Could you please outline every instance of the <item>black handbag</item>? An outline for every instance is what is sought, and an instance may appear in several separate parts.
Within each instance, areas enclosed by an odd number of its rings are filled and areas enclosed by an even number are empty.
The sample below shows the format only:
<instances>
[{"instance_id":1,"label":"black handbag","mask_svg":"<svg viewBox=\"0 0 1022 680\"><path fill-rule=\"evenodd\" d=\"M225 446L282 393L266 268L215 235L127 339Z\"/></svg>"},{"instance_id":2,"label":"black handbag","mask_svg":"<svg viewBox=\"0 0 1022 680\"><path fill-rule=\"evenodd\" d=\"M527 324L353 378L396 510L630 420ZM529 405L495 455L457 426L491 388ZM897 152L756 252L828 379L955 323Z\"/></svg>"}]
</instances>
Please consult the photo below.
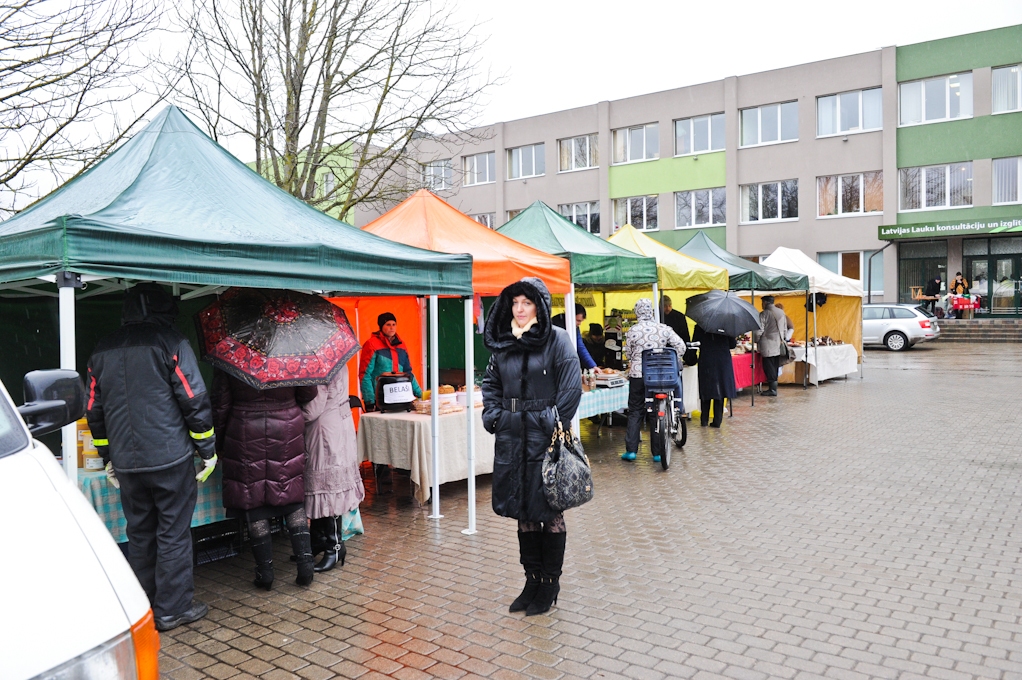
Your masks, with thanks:
<instances>
[{"instance_id":1,"label":"black handbag","mask_svg":"<svg viewBox=\"0 0 1022 680\"><path fill-rule=\"evenodd\" d=\"M566 432L558 419L549 447L546 451L542 465L542 477L545 496L548 503L553 509L559 512L582 505L592 499L594 494L591 468L580 441L569 428Z\"/></svg>"}]
</instances>

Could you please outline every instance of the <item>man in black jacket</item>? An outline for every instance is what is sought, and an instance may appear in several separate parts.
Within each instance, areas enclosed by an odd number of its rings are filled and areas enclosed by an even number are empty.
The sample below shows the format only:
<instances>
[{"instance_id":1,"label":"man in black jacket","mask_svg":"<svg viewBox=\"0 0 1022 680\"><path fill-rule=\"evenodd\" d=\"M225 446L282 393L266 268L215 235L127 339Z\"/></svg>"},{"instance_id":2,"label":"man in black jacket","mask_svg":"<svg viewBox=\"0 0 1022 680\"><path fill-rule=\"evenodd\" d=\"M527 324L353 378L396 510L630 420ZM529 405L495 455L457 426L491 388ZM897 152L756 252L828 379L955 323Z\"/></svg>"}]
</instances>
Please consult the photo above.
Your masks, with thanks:
<instances>
[{"instance_id":1,"label":"man in black jacket","mask_svg":"<svg viewBox=\"0 0 1022 680\"><path fill-rule=\"evenodd\" d=\"M211 404L193 352L185 336L171 326L177 314L177 301L157 284L139 284L125 292L121 329L99 341L87 367L87 420L111 483L119 489L127 526L129 562L152 604L157 629L163 631L203 618L209 609L205 604L194 600L192 549L190 526L197 496L197 480L205 482L216 464ZM193 459L196 448L204 461L203 469L196 475Z\"/></svg>"}]
</instances>

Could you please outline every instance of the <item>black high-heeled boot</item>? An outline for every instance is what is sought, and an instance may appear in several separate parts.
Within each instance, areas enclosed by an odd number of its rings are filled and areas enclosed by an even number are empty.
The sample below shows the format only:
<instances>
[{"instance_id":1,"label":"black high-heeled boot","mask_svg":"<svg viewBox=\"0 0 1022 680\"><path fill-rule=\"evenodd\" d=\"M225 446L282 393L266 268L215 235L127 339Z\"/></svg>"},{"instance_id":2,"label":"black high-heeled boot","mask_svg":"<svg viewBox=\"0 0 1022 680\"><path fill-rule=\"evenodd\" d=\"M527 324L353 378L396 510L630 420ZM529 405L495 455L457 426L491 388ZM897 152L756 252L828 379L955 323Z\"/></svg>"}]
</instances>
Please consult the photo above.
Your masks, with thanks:
<instances>
[{"instance_id":1,"label":"black high-heeled boot","mask_svg":"<svg viewBox=\"0 0 1022 680\"><path fill-rule=\"evenodd\" d=\"M298 526L293 526L289 521L288 526L293 551L296 557L297 571L296 585L306 586L312 583L314 574L314 560L311 551L311 537L302 511L302 523Z\"/></svg>"},{"instance_id":2,"label":"black high-heeled boot","mask_svg":"<svg viewBox=\"0 0 1022 680\"><path fill-rule=\"evenodd\" d=\"M346 548L342 539L340 518L336 517L323 518L324 556L314 567L314 572L319 573L332 570L339 562L343 567L346 556Z\"/></svg>"},{"instance_id":3,"label":"black high-heeled boot","mask_svg":"<svg viewBox=\"0 0 1022 680\"><path fill-rule=\"evenodd\" d=\"M256 577L254 581L254 586L268 591L272 589L272 585L274 580L274 573L272 557L273 552L272 545L272 535L268 534L265 536L251 539L251 544L252 550L256 563L255 569L256 573Z\"/></svg>"},{"instance_id":4,"label":"black high-heeled boot","mask_svg":"<svg viewBox=\"0 0 1022 680\"><path fill-rule=\"evenodd\" d=\"M563 561L566 542L566 533L554 533L542 532L542 566L540 582L536 595L526 609L526 617L546 613L556 601L560 591L559 578L562 572Z\"/></svg>"},{"instance_id":5,"label":"black high-heeled boot","mask_svg":"<svg viewBox=\"0 0 1022 680\"><path fill-rule=\"evenodd\" d=\"M542 569L542 532L524 532L518 531L518 537L520 548L520 561L524 568L526 577L526 583L521 593L508 608L510 613L526 610L535 597L540 585L540 573Z\"/></svg>"}]
</instances>

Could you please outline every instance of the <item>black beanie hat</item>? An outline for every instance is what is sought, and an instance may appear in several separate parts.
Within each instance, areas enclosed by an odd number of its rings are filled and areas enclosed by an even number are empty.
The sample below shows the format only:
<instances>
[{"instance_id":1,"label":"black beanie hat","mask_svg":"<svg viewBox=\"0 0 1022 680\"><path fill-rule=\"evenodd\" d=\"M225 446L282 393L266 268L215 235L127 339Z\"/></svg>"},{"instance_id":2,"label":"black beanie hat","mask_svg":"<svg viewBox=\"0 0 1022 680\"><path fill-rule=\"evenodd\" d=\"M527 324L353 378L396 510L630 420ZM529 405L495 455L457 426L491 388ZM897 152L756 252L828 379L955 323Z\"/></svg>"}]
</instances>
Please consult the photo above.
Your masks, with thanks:
<instances>
[{"instance_id":1,"label":"black beanie hat","mask_svg":"<svg viewBox=\"0 0 1022 680\"><path fill-rule=\"evenodd\" d=\"M396 317L392 312L386 312L379 315L377 320L379 328L382 330L382 328L387 322L392 321L397 322Z\"/></svg>"}]
</instances>

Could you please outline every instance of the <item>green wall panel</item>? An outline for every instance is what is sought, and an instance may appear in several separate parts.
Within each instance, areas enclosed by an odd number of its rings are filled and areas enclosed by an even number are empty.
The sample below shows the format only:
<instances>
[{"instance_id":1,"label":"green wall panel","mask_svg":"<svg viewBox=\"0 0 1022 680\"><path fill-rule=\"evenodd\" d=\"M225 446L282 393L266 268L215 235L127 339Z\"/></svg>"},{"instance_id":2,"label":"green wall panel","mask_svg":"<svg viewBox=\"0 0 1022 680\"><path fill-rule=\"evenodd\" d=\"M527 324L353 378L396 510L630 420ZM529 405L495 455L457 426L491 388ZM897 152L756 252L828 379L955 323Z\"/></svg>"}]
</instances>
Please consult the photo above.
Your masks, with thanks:
<instances>
[{"instance_id":1,"label":"green wall panel","mask_svg":"<svg viewBox=\"0 0 1022 680\"><path fill-rule=\"evenodd\" d=\"M1022 62L1022 24L998 29L900 47L896 50L896 74L899 82L969 70L985 67L993 67Z\"/></svg>"},{"instance_id":2,"label":"green wall panel","mask_svg":"<svg viewBox=\"0 0 1022 680\"><path fill-rule=\"evenodd\" d=\"M981 159L1022 155L1022 112L985 116L970 119L905 127L897 129L897 149L898 167L911 167Z\"/></svg>"},{"instance_id":3,"label":"green wall panel","mask_svg":"<svg viewBox=\"0 0 1022 680\"><path fill-rule=\"evenodd\" d=\"M609 169L609 192L611 198L618 198L724 186L726 182L725 175L725 152L717 152L691 156L665 158L654 161L612 166Z\"/></svg>"},{"instance_id":4,"label":"green wall panel","mask_svg":"<svg viewBox=\"0 0 1022 680\"><path fill-rule=\"evenodd\" d=\"M989 206L902 213L898 213L897 224L917 224L931 222L968 222L980 220L990 220L1004 218L1017 218L1019 213L1019 205L1005 205L1001 206Z\"/></svg>"},{"instance_id":5,"label":"green wall panel","mask_svg":"<svg viewBox=\"0 0 1022 680\"><path fill-rule=\"evenodd\" d=\"M676 250L688 243L688 241L701 231L705 233L711 240L722 248L726 248L725 243L725 227L712 227L701 229L686 229L652 231L644 233L652 238Z\"/></svg>"}]
</instances>

